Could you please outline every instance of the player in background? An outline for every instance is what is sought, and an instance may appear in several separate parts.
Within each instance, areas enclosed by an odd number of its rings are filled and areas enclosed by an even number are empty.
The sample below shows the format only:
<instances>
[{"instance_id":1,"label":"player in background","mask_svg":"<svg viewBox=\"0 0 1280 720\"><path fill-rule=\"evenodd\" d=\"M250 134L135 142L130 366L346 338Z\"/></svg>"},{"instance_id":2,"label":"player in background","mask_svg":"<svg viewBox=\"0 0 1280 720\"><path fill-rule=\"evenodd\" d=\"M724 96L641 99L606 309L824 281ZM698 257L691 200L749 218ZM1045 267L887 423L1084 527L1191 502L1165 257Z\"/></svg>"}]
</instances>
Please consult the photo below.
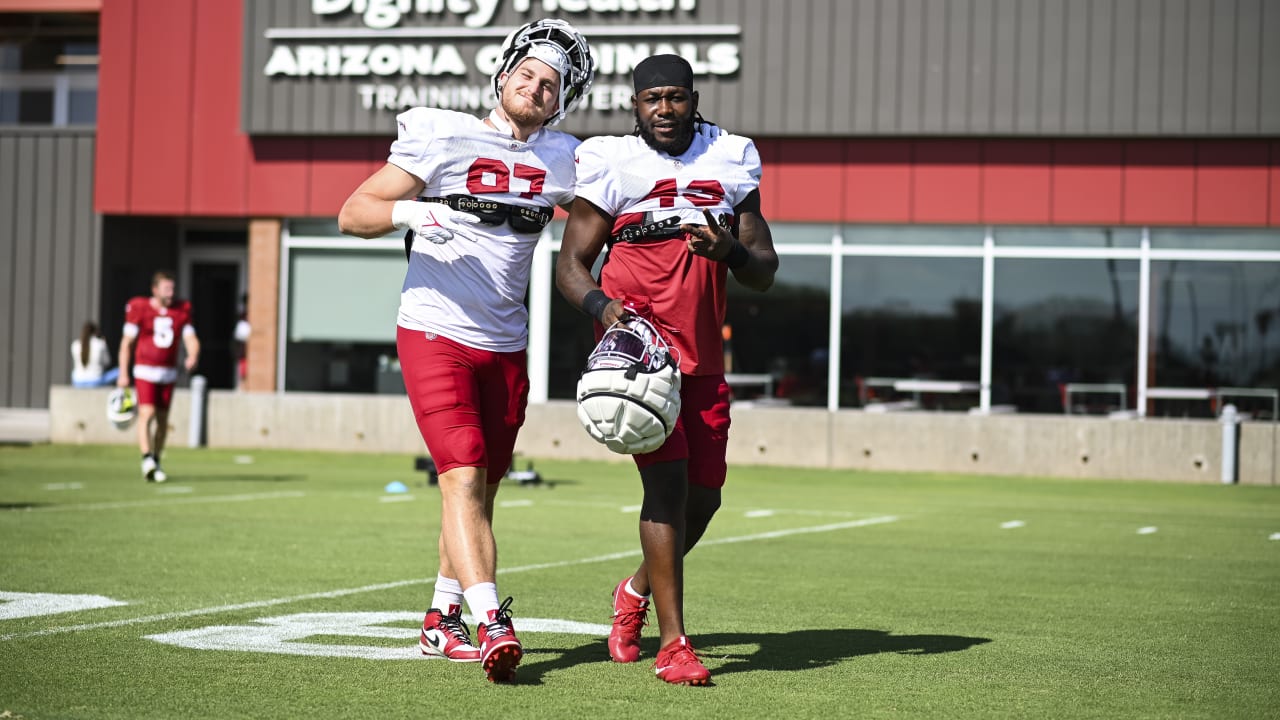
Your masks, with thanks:
<instances>
[{"instance_id":1,"label":"player in background","mask_svg":"<svg viewBox=\"0 0 1280 720\"><path fill-rule=\"evenodd\" d=\"M576 194L556 264L557 286L566 299L599 322L598 332L634 313L651 320L680 356L682 412L673 433L656 452L634 456L644 488L639 527L644 560L634 574L615 586L613 626L608 645L615 662L635 662L640 655L640 631L646 620L650 593L656 606L661 645L655 664L657 677L675 685L706 685L711 675L696 655L685 632L683 605L683 557L698 542L718 508L725 479L730 391L725 379L723 340L728 272L745 286L761 292L771 287L778 264L769 228L760 212L760 159L752 140L728 133L702 133L691 65L677 55L656 55L638 63L633 72L636 133L630 136L589 138L579 146ZM591 274L594 262L607 245L609 249L598 284Z\"/></svg>"},{"instance_id":2,"label":"player in background","mask_svg":"<svg viewBox=\"0 0 1280 720\"><path fill-rule=\"evenodd\" d=\"M122 388L129 387L130 377L128 369L133 361L132 375L136 386L138 409L137 430L139 447L142 454L141 471L146 481L165 482L168 477L161 466L161 457L167 436L169 408L178 374L179 338L186 351L184 367L189 373L198 363L200 344L195 330L191 323L191 304L186 300L175 300L175 277L167 271L158 271L152 277L150 297L134 297L126 304L125 321L118 359L120 370L117 385Z\"/></svg>"},{"instance_id":3,"label":"player in background","mask_svg":"<svg viewBox=\"0 0 1280 720\"><path fill-rule=\"evenodd\" d=\"M397 349L413 415L438 470L442 505L438 574L431 605L424 619L419 648L425 653L459 662L480 661L490 682L511 682L524 651L512 624L509 597L500 605L496 582L497 550L492 527L495 496L510 464L518 430L524 421L529 385L526 364L528 317L524 303L534 248L556 205L567 207L573 198L575 137L549 128L584 99L594 76L594 63L585 39L565 21L546 19L529 23L507 37L493 83L499 105L483 119L450 110L415 108L401 114L388 162L359 186L343 206L338 220L342 232L371 239L405 229L408 263L397 323ZM460 614L464 599L477 623L477 649Z\"/></svg>"}]
</instances>

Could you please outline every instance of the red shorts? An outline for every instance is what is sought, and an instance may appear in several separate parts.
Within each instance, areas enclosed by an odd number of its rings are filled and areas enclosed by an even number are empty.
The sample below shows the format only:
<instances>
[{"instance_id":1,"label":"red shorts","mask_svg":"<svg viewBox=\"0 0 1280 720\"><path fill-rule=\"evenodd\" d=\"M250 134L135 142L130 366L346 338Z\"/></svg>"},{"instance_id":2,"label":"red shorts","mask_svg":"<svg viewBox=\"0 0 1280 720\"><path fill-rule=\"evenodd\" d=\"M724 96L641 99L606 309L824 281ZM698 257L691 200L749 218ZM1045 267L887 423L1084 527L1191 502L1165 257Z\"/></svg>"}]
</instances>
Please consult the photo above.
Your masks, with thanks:
<instances>
[{"instance_id":1,"label":"red shorts","mask_svg":"<svg viewBox=\"0 0 1280 720\"><path fill-rule=\"evenodd\" d=\"M169 409L172 399L175 384L156 384L145 380L134 378L138 405L152 405L159 411L165 411Z\"/></svg>"},{"instance_id":2,"label":"red shorts","mask_svg":"<svg viewBox=\"0 0 1280 720\"><path fill-rule=\"evenodd\" d=\"M681 411L673 432L661 447L650 453L633 456L637 466L642 468L661 462L687 459L689 484L718 489L724 485L727 472L726 456L730 416L730 389L722 374L700 376L683 375L681 379Z\"/></svg>"},{"instance_id":3,"label":"red shorts","mask_svg":"<svg viewBox=\"0 0 1280 720\"><path fill-rule=\"evenodd\" d=\"M486 482L499 483L510 467L518 430L524 422L529 390L526 351L499 353L471 348L444 337L397 327L397 347L402 373L416 422L438 471L442 473L458 467L478 467L487 469Z\"/></svg>"}]
</instances>

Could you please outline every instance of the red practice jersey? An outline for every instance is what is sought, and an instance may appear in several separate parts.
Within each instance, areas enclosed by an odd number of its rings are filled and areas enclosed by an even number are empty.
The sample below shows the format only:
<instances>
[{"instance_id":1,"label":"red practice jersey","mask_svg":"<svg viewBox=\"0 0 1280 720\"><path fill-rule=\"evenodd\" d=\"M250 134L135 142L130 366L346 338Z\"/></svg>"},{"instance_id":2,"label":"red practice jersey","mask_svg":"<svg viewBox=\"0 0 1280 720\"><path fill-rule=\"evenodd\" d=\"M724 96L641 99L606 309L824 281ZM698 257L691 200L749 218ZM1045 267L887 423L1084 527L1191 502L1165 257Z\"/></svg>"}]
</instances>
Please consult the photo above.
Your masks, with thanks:
<instances>
[{"instance_id":1,"label":"red practice jersey","mask_svg":"<svg viewBox=\"0 0 1280 720\"><path fill-rule=\"evenodd\" d=\"M150 380L140 368L172 369L175 377L181 338L195 332L191 324L191 304L184 300L174 300L169 307L154 307L149 297L135 297L126 304L125 336L136 337L134 361L135 367L135 376Z\"/></svg>"}]
</instances>

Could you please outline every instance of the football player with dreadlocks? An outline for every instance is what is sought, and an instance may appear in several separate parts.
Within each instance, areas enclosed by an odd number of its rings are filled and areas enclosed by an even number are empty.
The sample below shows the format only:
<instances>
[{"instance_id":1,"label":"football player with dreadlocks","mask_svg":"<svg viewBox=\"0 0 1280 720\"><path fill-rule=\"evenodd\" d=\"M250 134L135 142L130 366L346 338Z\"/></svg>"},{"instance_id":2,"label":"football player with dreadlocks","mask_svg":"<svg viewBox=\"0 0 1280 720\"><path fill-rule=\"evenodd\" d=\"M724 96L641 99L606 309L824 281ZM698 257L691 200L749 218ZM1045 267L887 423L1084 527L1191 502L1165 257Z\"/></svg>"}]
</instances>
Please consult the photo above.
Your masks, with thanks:
<instances>
[{"instance_id":1,"label":"football player with dreadlocks","mask_svg":"<svg viewBox=\"0 0 1280 720\"><path fill-rule=\"evenodd\" d=\"M695 653L685 632L683 606L683 559L701 537L719 506L725 475L730 402L722 349L728 273L746 287L762 292L771 286L779 263L769 228L761 213L759 186L762 165L752 140L726 133L704 133L690 64L677 55L656 55L638 63L633 72L636 131L631 136L590 138L579 145L576 193L556 266L557 286L566 299L599 322L599 331L638 315L652 322L679 355L681 407L675 429L657 450L633 455L642 480L643 498L639 522L643 561L633 575L620 581L614 590L613 628L607 645L616 662L636 662L651 595L656 608L660 638L655 674L667 683L706 686L711 675ZM605 246L609 250L597 283L590 271Z\"/></svg>"},{"instance_id":2,"label":"football player with dreadlocks","mask_svg":"<svg viewBox=\"0 0 1280 720\"><path fill-rule=\"evenodd\" d=\"M511 682L524 652L511 621L510 598L500 604L496 583L496 544L492 528L495 496L512 458L517 433L524 420L529 386L526 364L528 314L524 303L534 248L556 205L567 207L574 195L576 137L549 128L582 102L594 78L594 60L584 37L564 20L546 19L527 24L508 36L492 83L499 105L485 118L442 109L414 108L397 116L399 133L386 164L356 188L338 215L342 232L370 239L405 230L408 262L397 323L397 348L412 411L437 469L442 502L438 576L419 642L423 653L459 662L480 662L490 682ZM475 645L460 612L464 600L478 624Z\"/></svg>"}]
</instances>

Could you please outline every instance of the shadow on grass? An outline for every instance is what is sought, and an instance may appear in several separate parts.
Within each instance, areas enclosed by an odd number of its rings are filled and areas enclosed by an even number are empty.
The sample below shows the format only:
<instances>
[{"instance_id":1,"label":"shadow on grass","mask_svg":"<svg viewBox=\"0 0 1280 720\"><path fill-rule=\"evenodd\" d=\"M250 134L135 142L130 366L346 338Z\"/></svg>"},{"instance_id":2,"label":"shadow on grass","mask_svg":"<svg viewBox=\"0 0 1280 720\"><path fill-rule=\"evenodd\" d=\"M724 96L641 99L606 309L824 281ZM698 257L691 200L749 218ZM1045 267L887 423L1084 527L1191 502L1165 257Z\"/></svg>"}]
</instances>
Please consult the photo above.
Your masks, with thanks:
<instances>
[{"instance_id":1,"label":"shadow on grass","mask_svg":"<svg viewBox=\"0 0 1280 720\"><path fill-rule=\"evenodd\" d=\"M962 651L992 641L988 638L947 635L894 635L890 631L863 629L810 629L776 633L715 633L696 635L691 638L699 654L711 670L713 678L738 672L753 671L792 671L828 667L856 657L886 653L920 655ZM518 684L541 684L544 673L593 662L611 662L605 639L596 639L581 645L561 648L526 648L526 657L518 672ZM640 664L651 665L658 650L657 638L645 638Z\"/></svg>"},{"instance_id":2,"label":"shadow on grass","mask_svg":"<svg viewBox=\"0 0 1280 720\"><path fill-rule=\"evenodd\" d=\"M17 511L37 509L51 505L50 503L38 503L34 502L20 503L14 503L0 502L0 511Z\"/></svg>"}]
</instances>

